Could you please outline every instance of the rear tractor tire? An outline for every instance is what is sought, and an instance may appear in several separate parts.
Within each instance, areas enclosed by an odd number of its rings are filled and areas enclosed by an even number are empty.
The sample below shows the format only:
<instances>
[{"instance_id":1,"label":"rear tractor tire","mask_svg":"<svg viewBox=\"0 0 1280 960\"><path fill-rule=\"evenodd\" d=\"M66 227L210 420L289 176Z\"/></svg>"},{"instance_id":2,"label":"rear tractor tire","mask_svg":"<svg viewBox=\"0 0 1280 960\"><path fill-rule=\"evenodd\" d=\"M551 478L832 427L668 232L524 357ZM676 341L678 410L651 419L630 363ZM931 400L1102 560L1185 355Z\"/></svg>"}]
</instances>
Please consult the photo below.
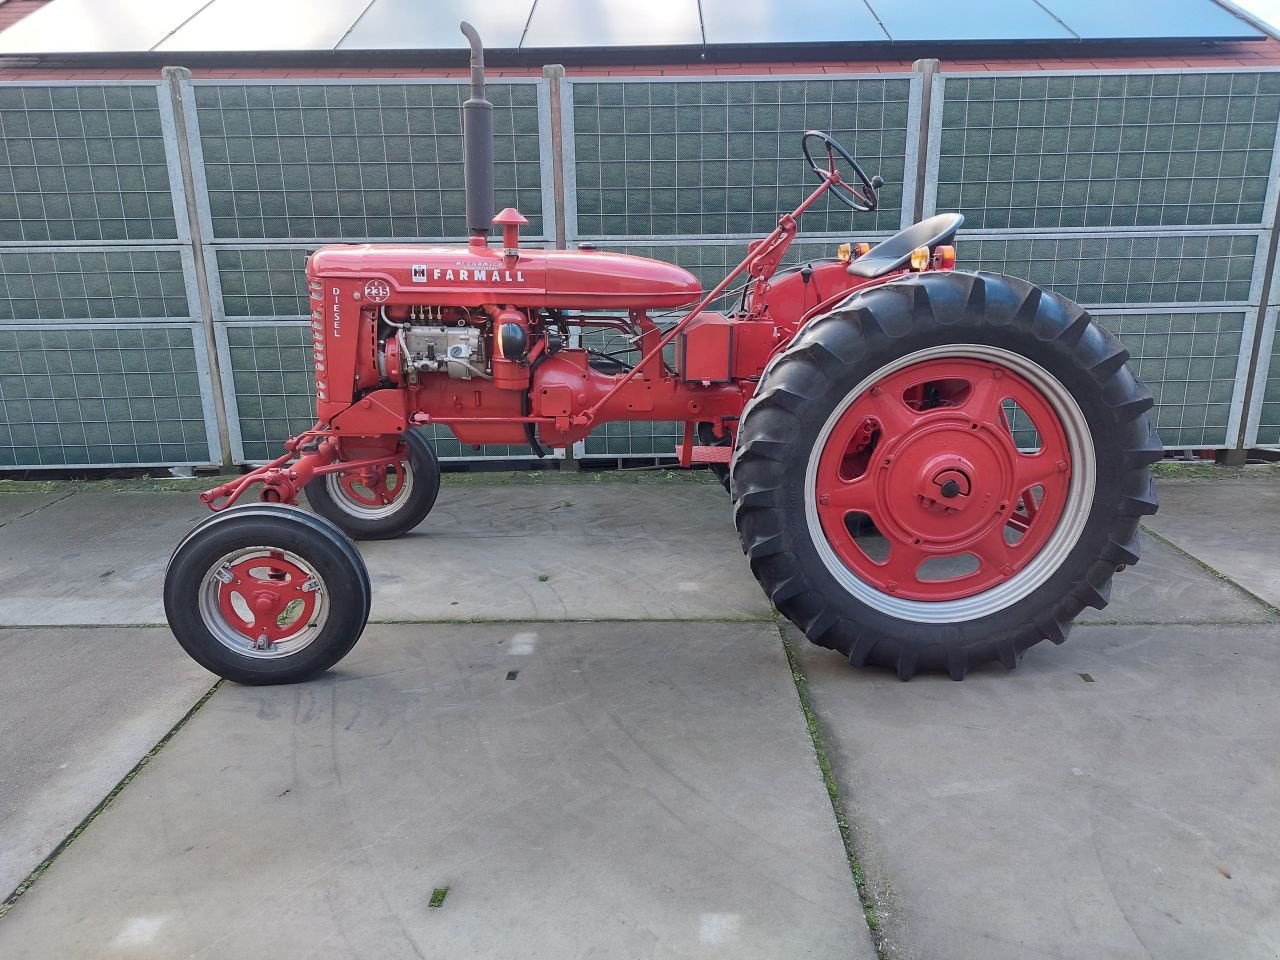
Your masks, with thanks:
<instances>
[{"instance_id":1,"label":"rear tractor tire","mask_svg":"<svg viewBox=\"0 0 1280 960\"><path fill-rule=\"evenodd\" d=\"M1139 560L1138 521L1158 508L1149 468L1163 453L1146 415L1153 397L1127 367L1128 351L1079 306L1025 282L994 274L924 273L861 293L808 325L780 358L742 416L731 471L735 521L753 572L776 607L815 644L841 652L855 665L888 666L905 681L919 670L944 670L959 681L976 664L995 660L1012 669L1027 649L1045 638L1061 644L1082 608L1106 606L1114 572Z\"/></svg>"},{"instance_id":2,"label":"rear tractor tire","mask_svg":"<svg viewBox=\"0 0 1280 960\"><path fill-rule=\"evenodd\" d=\"M312 509L356 540L377 540L398 538L422 522L434 506L441 485L441 473L439 461L429 441L419 433L411 430L400 437L399 461L388 469L368 475L357 471L328 473L314 478L305 488L306 497Z\"/></svg>"},{"instance_id":3,"label":"rear tractor tire","mask_svg":"<svg viewBox=\"0 0 1280 960\"><path fill-rule=\"evenodd\" d=\"M363 561L351 540L331 523L299 508L280 504L261 503L232 508L205 519L180 542L170 561L163 588L167 620L178 642L195 661L219 676L242 684L259 685L290 683L308 679L332 667L352 649L367 623L371 597L370 581Z\"/></svg>"}]
</instances>

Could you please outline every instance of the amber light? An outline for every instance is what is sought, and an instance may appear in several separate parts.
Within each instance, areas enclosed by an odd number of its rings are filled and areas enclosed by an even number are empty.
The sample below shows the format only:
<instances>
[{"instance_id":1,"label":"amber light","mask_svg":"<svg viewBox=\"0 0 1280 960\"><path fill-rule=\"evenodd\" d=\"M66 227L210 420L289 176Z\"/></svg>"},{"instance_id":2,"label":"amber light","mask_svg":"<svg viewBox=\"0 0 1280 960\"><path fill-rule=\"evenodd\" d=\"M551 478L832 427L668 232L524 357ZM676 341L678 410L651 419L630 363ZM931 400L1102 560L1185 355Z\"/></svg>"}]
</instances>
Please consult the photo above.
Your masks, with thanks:
<instances>
[{"instance_id":1,"label":"amber light","mask_svg":"<svg viewBox=\"0 0 1280 960\"><path fill-rule=\"evenodd\" d=\"M856 257L860 257L870 252L872 245L866 242L860 242L854 245L854 253Z\"/></svg>"},{"instance_id":2,"label":"amber light","mask_svg":"<svg viewBox=\"0 0 1280 960\"><path fill-rule=\"evenodd\" d=\"M910 258L910 264L912 269L918 271L922 271L928 268L931 257L929 248L921 246L912 251Z\"/></svg>"},{"instance_id":3,"label":"amber light","mask_svg":"<svg viewBox=\"0 0 1280 960\"><path fill-rule=\"evenodd\" d=\"M934 264L936 269L945 270L950 270L954 268L956 260L956 251L954 246L946 245L935 247L934 256Z\"/></svg>"},{"instance_id":4,"label":"amber light","mask_svg":"<svg viewBox=\"0 0 1280 960\"><path fill-rule=\"evenodd\" d=\"M838 246L837 251L837 256L840 262L849 262L852 258L852 246L848 243L843 243Z\"/></svg>"}]
</instances>

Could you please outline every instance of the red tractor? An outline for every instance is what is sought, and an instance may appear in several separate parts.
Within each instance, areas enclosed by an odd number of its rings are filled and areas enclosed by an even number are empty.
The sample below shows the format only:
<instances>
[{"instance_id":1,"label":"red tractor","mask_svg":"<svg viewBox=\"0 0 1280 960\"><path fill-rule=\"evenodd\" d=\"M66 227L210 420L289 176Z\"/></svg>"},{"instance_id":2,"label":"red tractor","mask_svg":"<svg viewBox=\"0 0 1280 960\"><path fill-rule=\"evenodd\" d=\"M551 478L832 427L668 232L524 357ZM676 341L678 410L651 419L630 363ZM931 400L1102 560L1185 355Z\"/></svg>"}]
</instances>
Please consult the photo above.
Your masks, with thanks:
<instances>
[{"instance_id":1,"label":"red tractor","mask_svg":"<svg viewBox=\"0 0 1280 960\"><path fill-rule=\"evenodd\" d=\"M1107 604L1113 573L1138 560L1138 521L1158 507L1149 468L1163 453L1146 416L1153 397L1127 367L1128 351L1079 306L1018 279L954 270L958 214L932 216L877 244L843 245L835 257L780 268L803 212L828 195L859 211L875 210L880 185L829 135L810 130L800 144L818 186L710 292L679 266L613 252L522 249L518 211L493 212L492 123L478 35L464 23L472 48L472 95L465 106L467 246L333 245L315 252L308 263L318 420L276 460L200 497L215 512L179 543L166 573L165 602L169 625L187 652L214 673L247 684L304 680L334 665L355 645L369 616L371 588L353 539L394 538L419 524L432 508L441 482L438 460L417 426L444 424L464 443L565 448L608 421L683 422L680 464L709 464L731 492L735 525L753 572L774 605L816 644L909 678L919 669L941 669L960 680L973 664L995 660L1012 669L1025 649L1045 638L1061 644L1080 610ZM582 347L578 334L620 330L635 346L634 363ZM709 310L740 276L746 284L729 312ZM689 308L665 333L654 314ZM228 509L257 484L260 502ZM501 247L489 243L492 227L502 228ZM296 506L304 489L314 514Z\"/></svg>"}]
</instances>

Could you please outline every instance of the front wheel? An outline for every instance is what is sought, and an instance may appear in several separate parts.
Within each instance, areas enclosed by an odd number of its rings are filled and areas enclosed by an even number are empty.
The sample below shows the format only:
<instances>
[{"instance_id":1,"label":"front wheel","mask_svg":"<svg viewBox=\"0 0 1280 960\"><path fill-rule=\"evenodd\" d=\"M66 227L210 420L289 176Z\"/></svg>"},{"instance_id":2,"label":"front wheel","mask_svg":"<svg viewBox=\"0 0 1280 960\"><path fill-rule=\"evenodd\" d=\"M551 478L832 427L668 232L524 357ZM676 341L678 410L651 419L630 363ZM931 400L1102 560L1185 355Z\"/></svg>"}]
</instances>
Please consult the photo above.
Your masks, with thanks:
<instances>
[{"instance_id":1,"label":"front wheel","mask_svg":"<svg viewBox=\"0 0 1280 960\"><path fill-rule=\"evenodd\" d=\"M177 640L190 656L211 672L236 682L256 685L289 683L307 679L332 667L355 645L367 621L372 597L367 569L351 541L332 524L297 507L263 503L234 508L208 518L190 532L176 548L166 573L163 596L168 622Z\"/></svg>"},{"instance_id":2,"label":"front wheel","mask_svg":"<svg viewBox=\"0 0 1280 960\"><path fill-rule=\"evenodd\" d=\"M441 473L439 461L429 441L415 430L393 439L396 445L394 462L384 466L328 473L314 478L305 488L307 499L313 510L356 540L378 540L399 537L421 523L433 507L440 489ZM344 460L378 456L376 449L361 450L344 443Z\"/></svg>"},{"instance_id":3,"label":"front wheel","mask_svg":"<svg viewBox=\"0 0 1280 960\"><path fill-rule=\"evenodd\" d=\"M776 365L762 390L743 413L732 471L736 523L753 571L777 607L815 643L842 652L854 663L890 666L905 680L919 669L943 669L960 680L972 665L993 659L1013 668L1027 648L1045 638L1061 643L1081 609L1106 605L1115 570L1138 559L1138 520L1157 509L1149 466L1163 454L1145 415L1152 396L1125 366L1129 354L1080 307L1022 281L987 274L931 273L879 286L809 324Z\"/></svg>"}]
</instances>

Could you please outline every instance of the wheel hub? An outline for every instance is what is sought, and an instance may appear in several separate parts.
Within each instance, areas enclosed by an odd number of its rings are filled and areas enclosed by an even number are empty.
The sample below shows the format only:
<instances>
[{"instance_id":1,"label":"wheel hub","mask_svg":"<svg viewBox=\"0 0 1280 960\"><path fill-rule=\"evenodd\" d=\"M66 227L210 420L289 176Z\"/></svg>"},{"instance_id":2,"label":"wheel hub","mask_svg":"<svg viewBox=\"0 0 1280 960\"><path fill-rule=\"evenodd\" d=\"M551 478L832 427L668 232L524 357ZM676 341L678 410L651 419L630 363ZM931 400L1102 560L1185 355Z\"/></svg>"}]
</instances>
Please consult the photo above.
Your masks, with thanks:
<instances>
[{"instance_id":1,"label":"wheel hub","mask_svg":"<svg viewBox=\"0 0 1280 960\"><path fill-rule=\"evenodd\" d=\"M1011 369L982 360L950 358L914 364L890 374L853 399L839 417L820 453L816 486L818 513L824 533L839 559L861 579L888 594L918 600L951 600L978 595L1017 575L1047 542L1066 506L1071 457L1060 419L1041 391ZM1039 449L1019 449L1007 410L1018 411L1020 429L1034 440ZM876 423L874 446L866 447L867 419Z\"/></svg>"},{"instance_id":2,"label":"wheel hub","mask_svg":"<svg viewBox=\"0 0 1280 960\"><path fill-rule=\"evenodd\" d=\"M307 628L316 609L318 597L315 578L279 551L271 551L265 556L251 556L224 565L216 571L218 608L227 627L243 638L248 647L264 650L289 639Z\"/></svg>"}]
</instances>

